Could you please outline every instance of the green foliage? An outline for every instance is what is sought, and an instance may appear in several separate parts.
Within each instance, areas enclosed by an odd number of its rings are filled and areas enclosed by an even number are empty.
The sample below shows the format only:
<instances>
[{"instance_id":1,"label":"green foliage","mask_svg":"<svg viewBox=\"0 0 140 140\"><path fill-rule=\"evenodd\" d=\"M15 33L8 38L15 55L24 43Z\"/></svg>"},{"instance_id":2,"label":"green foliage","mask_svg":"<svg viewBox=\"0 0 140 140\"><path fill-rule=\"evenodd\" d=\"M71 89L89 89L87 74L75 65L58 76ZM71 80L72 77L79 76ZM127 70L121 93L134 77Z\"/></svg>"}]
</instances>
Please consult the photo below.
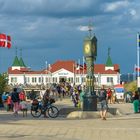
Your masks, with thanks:
<instances>
[{"instance_id":1,"label":"green foliage","mask_svg":"<svg viewBox=\"0 0 140 140\"><path fill-rule=\"evenodd\" d=\"M0 94L2 94L5 90L6 92L7 86L8 82L7 84L8 81L7 74L3 73L5 74L0 74Z\"/></svg>"},{"instance_id":2,"label":"green foliage","mask_svg":"<svg viewBox=\"0 0 140 140\"><path fill-rule=\"evenodd\" d=\"M133 92L137 90L137 85L136 81L134 81L129 83L128 83L124 85L124 88L127 90L125 91L129 91Z\"/></svg>"}]
</instances>

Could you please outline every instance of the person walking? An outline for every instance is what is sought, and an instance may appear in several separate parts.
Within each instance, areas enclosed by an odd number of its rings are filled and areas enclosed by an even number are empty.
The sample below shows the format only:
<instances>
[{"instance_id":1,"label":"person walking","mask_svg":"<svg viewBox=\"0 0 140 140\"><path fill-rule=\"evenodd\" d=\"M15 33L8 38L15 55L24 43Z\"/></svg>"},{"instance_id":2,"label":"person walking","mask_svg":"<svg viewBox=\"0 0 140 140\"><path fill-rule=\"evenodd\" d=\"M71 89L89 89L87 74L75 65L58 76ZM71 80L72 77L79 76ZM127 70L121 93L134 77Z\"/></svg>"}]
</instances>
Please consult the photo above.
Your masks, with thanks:
<instances>
[{"instance_id":1,"label":"person walking","mask_svg":"<svg viewBox=\"0 0 140 140\"><path fill-rule=\"evenodd\" d=\"M107 97L108 103L110 103L111 105L112 101L112 92L110 88L108 88L107 93Z\"/></svg>"},{"instance_id":2,"label":"person walking","mask_svg":"<svg viewBox=\"0 0 140 140\"><path fill-rule=\"evenodd\" d=\"M138 91L135 91L132 97L133 99L133 101L134 113L139 113L139 96Z\"/></svg>"},{"instance_id":3,"label":"person walking","mask_svg":"<svg viewBox=\"0 0 140 140\"><path fill-rule=\"evenodd\" d=\"M46 91L44 95L43 96L42 103L44 108L48 105L50 98L50 89L46 89ZM44 118L47 118L47 115L45 111L43 112L44 114Z\"/></svg>"},{"instance_id":4,"label":"person walking","mask_svg":"<svg viewBox=\"0 0 140 140\"><path fill-rule=\"evenodd\" d=\"M23 113L23 117L27 117L28 105L25 99L24 98L21 102L20 100L19 106L20 104L20 109Z\"/></svg>"},{"instance_id":5,"label":"person walking","mask_svg":"<svg viewBox=\"0 0 140 140\"><path fill-rule=\"evenodd\" d=\"M5 110L8 111L7 101L8 95L5 91L2 95L2 99L3 105Z\"/></svg>"},{"instance_id":6,"label":"person walking","mask_svg":"<svg viewBox=\"0 0 140 140\"><path fill-rule=\"evenodd\" d=\"M12 96L8 95L7 100L8 111L10 111L11 110L12 112L12 102L11 97Z\"/></svg>"},{"instance_id":7,"label":"person walking","mask_svg":"<svg viewBox=\"0 0 140 140\"><path fill-rule=\"evenodd\" d=\"M20 101L26 100L25 92L23 90L19 93L19 97Z\"/></svg>"},{"instance_id":8,"label":"person walking","mask_svg":"<svg viewBox=\"0 0 140 140\"><path fill-rule=\"evenodd\" d=\"M107 93L105 89L103 88L99 91L98 95L100 107L100 115L102 120L106 120L106 116L108 107L107 102Z\"/></svg>"},{"instance_id":9,"label":"person walking","mask_svg":"<svg viewBox=\"0 0 140 140\"><path fill-rule=\"evenodd\" d=\"M19 104L20 100L19 97L19 93L17 92L17 88L14 88L12 94L11 95L11 99L13 103L14 108L13 106L14 115L17 116L18 114L19 108Z\"/></svg>"},{"instance_id":10,"label":"person walking","mask_svg":"<svg viewBox=\"0 0 140 140\"><path fill-rule=\"evenodd\" d=\"M83 88L80 92L80 98L79 96L80 100L80 104L82 110L83 108L83 98L85 97L83 97L85 93L85 89Z\"/></svg>"}]
</instances>

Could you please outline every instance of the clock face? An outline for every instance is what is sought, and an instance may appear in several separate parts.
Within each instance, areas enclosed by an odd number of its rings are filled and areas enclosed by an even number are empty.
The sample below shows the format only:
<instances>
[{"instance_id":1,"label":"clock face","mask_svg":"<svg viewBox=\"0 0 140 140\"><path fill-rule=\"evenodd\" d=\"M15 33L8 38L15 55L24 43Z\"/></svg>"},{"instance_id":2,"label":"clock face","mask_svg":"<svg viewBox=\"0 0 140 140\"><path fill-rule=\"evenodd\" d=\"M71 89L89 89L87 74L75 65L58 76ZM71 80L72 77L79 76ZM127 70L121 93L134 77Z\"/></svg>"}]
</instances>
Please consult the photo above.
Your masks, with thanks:
<instances>
[{"instance_id":1,"label":"clock face","mask_svg":"<svg viewBox=\"0 0 140 140\"><path fill-rule=\"evenodd\" d=\"M91 45L87 44L85 46L85 53L89 53L90 51L90 46Z\"/></svg>"}]
</instances>

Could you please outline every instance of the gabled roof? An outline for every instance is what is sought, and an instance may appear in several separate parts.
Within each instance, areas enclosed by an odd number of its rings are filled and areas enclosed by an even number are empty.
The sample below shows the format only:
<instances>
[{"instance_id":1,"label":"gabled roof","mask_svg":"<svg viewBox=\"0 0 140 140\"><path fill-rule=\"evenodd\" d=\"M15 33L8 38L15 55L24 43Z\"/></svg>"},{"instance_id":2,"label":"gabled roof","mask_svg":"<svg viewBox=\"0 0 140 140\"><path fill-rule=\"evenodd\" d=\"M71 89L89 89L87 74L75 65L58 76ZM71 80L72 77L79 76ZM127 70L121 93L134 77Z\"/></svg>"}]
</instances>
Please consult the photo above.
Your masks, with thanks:
<instances>
[{"instance_id":1,"label":"gabled roof","mask_svg":"<svg viewBox=\"0 0 140 140\"><path fill-rule=\"evenodd\" d=\"M59 70L63 68L69 71L73 72L74 70L73 69L75 65L75 61L71 60L67 61L59 61L61 60L57 61L53 64L50 66L50 69L51 73L52 73Z\"/></svg>"},{"instance_id":2,"label":"gabled roof","mask_svg":"<svg viewBox=\"0 0 140 140\"><path fill-rule=\"evenodd\" d=\"M75 61L71 60L66 60L68 61L57 61L53 64L50 67L50 68L38 71L33 71L27 68L22 68L19 70L12 70L12 68L9 68L8 71L9 74L25 74L23 73L28 74L48 74L49 72L53 73L62 69L64 69L76 74L84 74L82 73L86 74L87 70L86 70L87 68L85 64L84 67L81 65L80 64L77 68L77 64L76 66ZM121 71L120 70L120 69L118 64L114 64L114 66L113 64L114 70L108 69L110 70L105 70L106 65L102 64L95 64L94 67L94 73L97 74L116 74Z\"/></svg>"},{"instance_id":3,"label":"gabled roof","mask_svg":"<svg viewBox=\"0 0 140 140\"><path fill-rule=\"evenodd\" d=\"M16 55L13 63L12 66L20 66L20 63L17 56Z\"/></svg>"}]
</instances>

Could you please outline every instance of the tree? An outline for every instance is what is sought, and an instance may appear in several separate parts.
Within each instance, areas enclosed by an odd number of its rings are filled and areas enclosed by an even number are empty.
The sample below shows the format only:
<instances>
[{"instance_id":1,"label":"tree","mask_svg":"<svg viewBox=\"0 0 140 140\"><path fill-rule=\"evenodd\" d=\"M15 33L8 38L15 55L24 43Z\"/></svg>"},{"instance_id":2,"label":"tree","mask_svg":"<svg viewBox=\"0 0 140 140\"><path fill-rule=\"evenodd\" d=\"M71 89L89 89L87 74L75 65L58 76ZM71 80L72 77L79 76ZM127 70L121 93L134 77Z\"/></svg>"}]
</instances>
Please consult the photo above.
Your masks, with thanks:
<instances>
[{"instance_id":1,"label":"tree","mask_svg":"<svg viewBox=\"0 0 140 140\"><path fill-rule=\"evenodd\" d=\"M125 89L128 91L135 92L137 89L137 85L136 81L134 81L129 83L128 83L124 85Z\"/></svg>"},{"instance_id":2,"label":"tree","mask_svg":"<svg viewBox=\"0 0 140 140\"><path fill-rule=\"evenodd\" d=\"M2 73L4 74L0 74L0 104L2 104L2 93L8 89L8 77L6 73Z\"/></svg>"},{"instance_id":3,"label":"tree","mask_svg":"<svg viewBox=\"0 0 140 140\"><path fill-rule=\"evenodd\" d=\"M2 74L0 74L0 94L1 94L5 91L6 91L8 84L8 78L6 73Z\"/></svg>"}]
</instances>

